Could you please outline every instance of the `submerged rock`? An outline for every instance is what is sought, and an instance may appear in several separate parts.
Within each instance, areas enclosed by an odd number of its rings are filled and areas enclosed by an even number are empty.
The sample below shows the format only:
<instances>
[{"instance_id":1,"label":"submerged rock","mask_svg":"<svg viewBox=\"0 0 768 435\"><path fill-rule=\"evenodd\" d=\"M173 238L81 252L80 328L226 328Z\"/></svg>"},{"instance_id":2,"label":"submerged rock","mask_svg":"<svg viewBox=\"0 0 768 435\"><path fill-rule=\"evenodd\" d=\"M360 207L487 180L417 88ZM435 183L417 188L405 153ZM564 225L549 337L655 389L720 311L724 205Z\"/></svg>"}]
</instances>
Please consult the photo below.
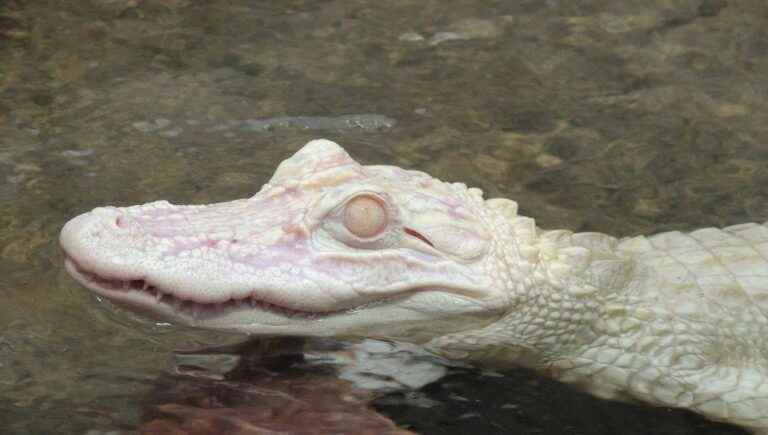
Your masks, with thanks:
<instances>
[{"instance_id":1,"label":"submerged rock","mask_svg":"<svg viewBox=\"0 0 768 435\"><path fill-rule=\"evenodd\" d=\"M269 131L282 128L291 128L305 130L331 130L335 131L352 130L377 130L393 128L397 121L384 115L372 114L352 114L333 117L316 116L275 117L271 118L251 119L239 121L234 121L215 126L210 130L215 131L237 129L255 131Z\"/></svg>"}]
</instances>

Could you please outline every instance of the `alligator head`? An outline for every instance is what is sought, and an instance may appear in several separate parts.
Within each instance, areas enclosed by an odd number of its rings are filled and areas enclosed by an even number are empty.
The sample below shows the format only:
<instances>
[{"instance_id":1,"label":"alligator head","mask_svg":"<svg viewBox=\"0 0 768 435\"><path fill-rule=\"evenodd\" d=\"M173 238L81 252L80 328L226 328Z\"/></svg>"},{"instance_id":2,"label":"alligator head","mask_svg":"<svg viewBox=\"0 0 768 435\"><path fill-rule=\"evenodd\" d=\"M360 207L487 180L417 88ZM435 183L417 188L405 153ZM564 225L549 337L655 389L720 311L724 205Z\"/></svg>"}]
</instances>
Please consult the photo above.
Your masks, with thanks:
<instances>
[{"instance_id":1,"label":"alligator head","mask_svg":"<svg viewBox=\"0 0 768 435\"><path fill-rule=\"evenodd\" d=\"M510 301L504 286L490 212L479 190L442 182L424 173L391 166L363 166L356 162L336 143L315 139L279 165L273 177L251 198L207 205L175 205L162 201L124 208L102 207L76 217L65 225L60 238L70 275L98 295L120 305L156 318L202 328L268 335L329 335L404 338L418 342L447 333L482 327L500 318Z\"/></svg>"}]
</instances>

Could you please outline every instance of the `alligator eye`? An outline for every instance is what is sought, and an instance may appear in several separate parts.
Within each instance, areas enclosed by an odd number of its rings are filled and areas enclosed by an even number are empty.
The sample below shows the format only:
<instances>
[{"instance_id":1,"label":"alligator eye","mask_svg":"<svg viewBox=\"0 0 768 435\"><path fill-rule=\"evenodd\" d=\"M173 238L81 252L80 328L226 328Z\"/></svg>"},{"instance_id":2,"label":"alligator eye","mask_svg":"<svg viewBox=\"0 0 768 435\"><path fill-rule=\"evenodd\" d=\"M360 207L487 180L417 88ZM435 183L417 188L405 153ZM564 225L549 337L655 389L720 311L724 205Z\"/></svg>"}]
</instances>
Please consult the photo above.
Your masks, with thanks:
<instances>
[{"instance_id":1,"label":"alligator eye","mask_svg":"<svg viewBox=\"0 0 768 435\"><path fill-rule=\"evenodd\" d=\"M346 206L344 213L344 225L348 231L357 237L362 238L370 238L379 234L386 228L388 221L387 210L380 200L370 195L361 195L349 201Z\"/></svg>"}]
</instances>

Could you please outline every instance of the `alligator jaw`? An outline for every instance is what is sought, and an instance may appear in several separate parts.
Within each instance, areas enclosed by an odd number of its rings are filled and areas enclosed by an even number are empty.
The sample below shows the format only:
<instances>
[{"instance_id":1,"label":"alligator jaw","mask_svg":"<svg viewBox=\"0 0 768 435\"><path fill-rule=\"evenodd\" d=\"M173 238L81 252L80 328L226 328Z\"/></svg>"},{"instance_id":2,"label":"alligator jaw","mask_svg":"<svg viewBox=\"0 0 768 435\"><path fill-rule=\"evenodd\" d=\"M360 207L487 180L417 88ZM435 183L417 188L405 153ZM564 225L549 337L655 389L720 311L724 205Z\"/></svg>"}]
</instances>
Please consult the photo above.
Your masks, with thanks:
<instances>
[{"instance_id":1,"label":"alligator jaw","mask_svg":"<svg viewBox=\"0 0 768 435\"><path fill-rule=\"evenodd\" d=\"M486 273L492 238L482 225L483 201L479 192L460 184L445 184L424 174L393 167L359 165L338 144L320 140L311 142L279 165L271 180L250 198L203 205L176 205L164 200L130 207L101 207L71 219L62 230L59 243L69 258L67 268L77 280L98 295L124 307L162 320L202 328L263 335L329 335L428 338L438 334L486 324L502 316L508 297L494 277Z\"/></svg>"},{"instance_id":2,"label":"alligator jaw","mask_svg":"<svg viewBox=\"0 0 768 435\"><path fill-rule=\"evenodd\" d=\"M106 277L81 267L75 259L65 253L65 268L76 280L96 293L118 305L123 306L135 311L140 311L155 318L164 319L171 317L184 317L189 322L209 319L225 315L234 311L259 310L276 316L311 320L339 313L342 311L311 311L294 309L266 301L256 296L257 292L244 292L245 297L224 299L214 302L204 302L191 299L178 297L172 289L159 288L146 279L139 277L128 279Z\"/></svg>"}]
</instances>

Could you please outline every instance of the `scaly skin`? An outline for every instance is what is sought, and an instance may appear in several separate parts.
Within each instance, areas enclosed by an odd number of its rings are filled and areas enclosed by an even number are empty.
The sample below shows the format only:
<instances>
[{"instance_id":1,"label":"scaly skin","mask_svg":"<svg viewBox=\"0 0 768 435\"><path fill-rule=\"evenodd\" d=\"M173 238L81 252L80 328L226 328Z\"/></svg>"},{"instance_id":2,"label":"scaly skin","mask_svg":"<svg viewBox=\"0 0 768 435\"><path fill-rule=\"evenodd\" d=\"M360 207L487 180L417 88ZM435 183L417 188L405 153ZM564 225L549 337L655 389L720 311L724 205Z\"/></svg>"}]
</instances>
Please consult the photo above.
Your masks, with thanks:
<instances>
[{"instance_id":1,"label":"scaly skin","mask_svg":"<svg viewBox=\"0 0 768 435\"><path fill-rule=\"evenodd\" d=\"M637 399L654 404L692 409L710 418L744 426L758 433L768 433L768 269L768 226L754 224L618 240L603 234L540 230L530 218L519 216L514 201L502 199L483 200L481 190L441 182L423 173L389 166L361 166L332 141L312 141L278 167L272 179L250 199L200 206L180 206L159 202L124 208L100 208L72 219L62 230L61 241L70 274L99 295L153 317L202 328L265 335L350 336L385 338L416 342L446 357L499 365L529 366L606 399Z\"/></svg>"}]
</instances>

